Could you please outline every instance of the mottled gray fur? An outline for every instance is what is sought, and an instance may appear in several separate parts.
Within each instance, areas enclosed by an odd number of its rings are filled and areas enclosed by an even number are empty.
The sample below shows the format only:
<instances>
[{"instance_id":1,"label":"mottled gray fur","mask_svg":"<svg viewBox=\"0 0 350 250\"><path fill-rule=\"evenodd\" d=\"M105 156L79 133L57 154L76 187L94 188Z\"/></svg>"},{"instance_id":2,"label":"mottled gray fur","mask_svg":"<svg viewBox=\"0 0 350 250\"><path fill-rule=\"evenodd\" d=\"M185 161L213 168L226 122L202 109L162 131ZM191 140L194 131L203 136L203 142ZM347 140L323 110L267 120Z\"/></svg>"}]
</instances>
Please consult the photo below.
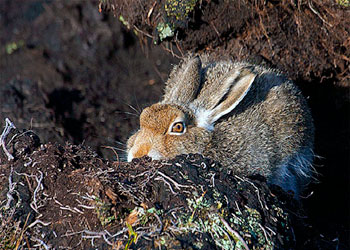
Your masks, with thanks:
<instances>
[{"instance_id":1,"label":"mottled gray fur","mask_svg":"<svg viewBox=\"0 0 350 250\"><path fill-rule=\"evenodd\" d=\"M216 62L212 62L206 55L185 59L180 65L175 66L167 82L163 99L161 105L169 104L178 107L193 119L192 127L199 127L201 132L191 137L195 141L181 143L182 150L178 153L197 151L222 163L224 167L231 168L237 174L247 175L260 174L266 177L270 183L277 184L287 191L292 190L297 198L300 192L311 179L312 171L314 132L313 121L305 99L295 84L278 71L247 63L236 63L228 60ZM196 143L206 145L200 150L192 149ZM189 128L188 133L192 133Z\"/></svg>"}]
</instances>

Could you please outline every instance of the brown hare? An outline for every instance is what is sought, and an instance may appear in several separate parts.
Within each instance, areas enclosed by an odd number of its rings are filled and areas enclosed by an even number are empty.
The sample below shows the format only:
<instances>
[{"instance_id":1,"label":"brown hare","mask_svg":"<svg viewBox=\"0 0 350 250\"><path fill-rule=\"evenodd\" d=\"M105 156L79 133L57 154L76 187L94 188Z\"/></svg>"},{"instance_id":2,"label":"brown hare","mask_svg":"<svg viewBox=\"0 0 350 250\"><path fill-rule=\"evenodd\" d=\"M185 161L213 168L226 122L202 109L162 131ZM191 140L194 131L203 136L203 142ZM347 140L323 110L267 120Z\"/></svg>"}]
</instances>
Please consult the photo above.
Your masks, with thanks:
<instances>
[{"instance_id":1,"label":"brown hare","mask_svg":"<svg viewBox=\"0 0 350 250\"><path fill-rule=\"evenodd\" d=\"M286 191L292 190L297 198L311 177L312 172L314 127L313 122L307 103L294 83L277 71L251 64L228 61L211 62L206 55L186 58L180 65L174 67L166 84L165 93L162 101L144 109L140 116L140 129L130 137L127 143L128 161L147 155L155 159L169 159L181 154L198 153L220 162L223 166L232 169L237 175L246 175L259 174L265 176L269 183L279 185Z\"/></svg>"}]
</instances>

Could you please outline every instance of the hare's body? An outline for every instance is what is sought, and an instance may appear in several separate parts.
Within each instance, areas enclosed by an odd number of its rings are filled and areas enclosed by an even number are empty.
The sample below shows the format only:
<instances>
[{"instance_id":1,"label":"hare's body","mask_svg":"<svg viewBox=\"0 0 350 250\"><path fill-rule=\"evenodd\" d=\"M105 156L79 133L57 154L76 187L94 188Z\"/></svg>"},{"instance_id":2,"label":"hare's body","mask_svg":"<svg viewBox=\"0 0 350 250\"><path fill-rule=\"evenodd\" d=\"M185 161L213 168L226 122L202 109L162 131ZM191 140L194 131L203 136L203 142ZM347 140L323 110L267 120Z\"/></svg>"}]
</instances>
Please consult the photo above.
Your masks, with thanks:
<instances>
[{"instance_id":1,"label":"hare's body","mask_svg":"<svg viewBox=\"0 0 350 250\"><path fill-rule=\"evenodd\" d=\"M140 130L128 140L129 161L133 158L148 155L155 159L170 158L182 153L199 153L218 161L224 166L232 169L238 174L248 175L253 174L260 174L266 177L270 182L278 185L287 191L292 190L297 196L299 191L309 180L311 176L311 171L313 140L313 125L311 116L305 100L295 85L278 72L261 67L243 63L234 63L230 61L215 62L211 63L205 57L201 59L197 57L183 61L183 65L175 67L168 80L163 101L148 108L143 111L140 118Z\"/></svg>"}]
</instances>

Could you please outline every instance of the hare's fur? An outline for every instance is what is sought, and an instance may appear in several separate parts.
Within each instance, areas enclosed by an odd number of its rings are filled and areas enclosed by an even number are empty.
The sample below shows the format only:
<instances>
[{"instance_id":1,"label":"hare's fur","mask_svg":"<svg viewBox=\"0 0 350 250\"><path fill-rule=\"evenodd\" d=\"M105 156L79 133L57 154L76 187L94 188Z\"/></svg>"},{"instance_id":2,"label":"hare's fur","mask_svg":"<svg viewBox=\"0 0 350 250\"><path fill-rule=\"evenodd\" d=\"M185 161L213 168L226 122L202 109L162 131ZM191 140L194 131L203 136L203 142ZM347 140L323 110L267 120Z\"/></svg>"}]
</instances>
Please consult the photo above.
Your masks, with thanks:
<instances>
[{"instance_id":1,"label":"hare's fur","mask_svg":"<svg viewBox=\"0 0 350 250\"><path fill-rule=\"evenodd\" d=\"M293 82L277 71L246 63L236 63L229 61L210 62L207 56L187 58L179 65L174 67L167 82L164 96L162 101L145 109L140 116L140 129L128 141L128 160L145 155L148 155L155 159L172 158L177 155L187 153L199 153L218 161L225 167L233 169L235 173L244 175L259 174L266 176L270 183L277 184L287 191L292 190L296 195L311 178L312 171L314 126L311 115L305 100ZM181 133L171 133L172 126L179 122L186 127Z\"/></svg>"}]
</instances>

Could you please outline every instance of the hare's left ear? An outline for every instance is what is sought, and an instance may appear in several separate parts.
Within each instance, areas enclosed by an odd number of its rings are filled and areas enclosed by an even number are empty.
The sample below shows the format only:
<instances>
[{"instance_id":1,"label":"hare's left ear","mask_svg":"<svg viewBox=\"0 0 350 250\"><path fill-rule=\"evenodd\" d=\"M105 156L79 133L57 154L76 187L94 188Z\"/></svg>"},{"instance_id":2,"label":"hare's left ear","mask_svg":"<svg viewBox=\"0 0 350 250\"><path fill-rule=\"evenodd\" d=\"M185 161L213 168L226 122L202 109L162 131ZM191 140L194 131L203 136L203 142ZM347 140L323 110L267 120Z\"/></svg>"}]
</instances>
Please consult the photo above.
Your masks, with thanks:
<instances>
[{"instance_id":1,"label":"hare's left ear","mask_svg":"<svg viewBox=\"0 0 350 250\"><path fill-rule=\"evenodd\" d=\"M221 87L211 91L213 95L208 95L206 102L207 103L203 103L204 109L198 109L196 114L197 120L197 126L205 128L209 130L214 130L214 124L218 119L232 111L243 99L249 91L256 76L256 74L246 69L244 69L240 72L235 69L227 74L220 84Z\"/></svg>"}]
</instances>

